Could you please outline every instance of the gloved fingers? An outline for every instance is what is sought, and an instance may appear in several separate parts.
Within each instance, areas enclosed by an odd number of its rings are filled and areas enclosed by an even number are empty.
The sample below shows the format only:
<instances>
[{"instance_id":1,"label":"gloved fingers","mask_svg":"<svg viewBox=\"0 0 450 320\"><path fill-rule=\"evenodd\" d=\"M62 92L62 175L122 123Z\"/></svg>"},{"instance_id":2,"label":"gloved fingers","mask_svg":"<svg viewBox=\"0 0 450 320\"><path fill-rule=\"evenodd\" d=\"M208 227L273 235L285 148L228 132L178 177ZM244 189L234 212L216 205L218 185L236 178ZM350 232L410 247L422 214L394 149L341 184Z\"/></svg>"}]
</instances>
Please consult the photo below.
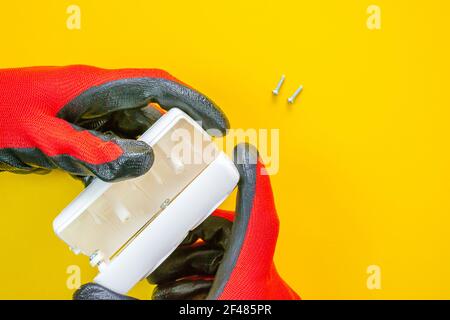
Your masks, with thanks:
<instances>
[{"instance_id":1,"label":"gloved fingers","mask_svg":"<svg viewBox=\"0 0 450 320\"><path fill-rule=\"evenodd\" d=\"M136 299L128 296L119 294L112 291L98 284L94 283L88 283L83 285L77 290L75 292L73 296L73 300L136 300Z\"/></svg>"},{"instance_id":2,"label":"gloved fingers","mask_svg":"<svg viewBox=\"0 0 450 320\"><path fill-rule=\"evenodd\" d=\"M190 245L194 243L199 239L203 240L209 248L218 248L224 250L227 246L228 241L230 237L232 225L232 221L229 220L220 216L215 216L213 212L213 214L197 227L194 230L190 231L188 235L184 240L181 245L183 246Z\"/></svg>"},{"instance_id":3,"label":"gloved fingers","mask_svg":"<svg viewBox=\"0 0 450 320\"><path fill-rule=\"evenodd\" d=\"M147 278L150 283L162 283L193 275L212 275L216 272L228 243L233 223L220 215L216 216L212 215L196 228L190 232L179 247L150 275ZM219 210L219 214L229 214ZM198 240L202 240L200 244L196 243Z\"/></svg>"},{"instance_id":4,"label":"gloved fingers","mask_svg":"<svg viewBox=\"0 0 450 320\"><path fill-rule=\"evenodd\" d=\"M200 299L204 299L208 293L212 284L212 280L197 279L193 280L184 279L155 287L152 296L152 300L163 300L186 299L193 300ZM96 283L89 283L81 286L73 295L73 300L136 300L135 298L114 292Z\"/></svg>"},{"instance_id":5,"label":"gloved fingers","mask_svg":"<svg viewBox=\"0 0 450 320\"><path fill-rule=\"evenodd\" d=\"M58 117L62 118L74 124L79 124L93 119L109 117L112 113L123 110L130 109L139 109L146 106L150 103L158 103L163 109L167 110L176 107L184 111L195 120L201 121L204 129L217 129L223 135L229 126L228 120L220 109L214 102L204 95L197 91L183 84L169 75L161 77L145 77L145 71L142 71L143 75L142 78L125 78L108 82L91 88L85 91L73 99L62 108L58 113Z\"/></svg>"},{"instance_id":6,"label":"gloved fingers","mask_svg":"<svg viewBox=\"0 0 450 320\"><path fill-rule=\"evenodd\" d=\"M11 172L17 174L40 174L42 175L50 173L51 171L50 169L40 168L34 168L27 165L23 163L20 167L15 167L9 164L2 161L1 160L2 159L10 158L8 160L9 163L13 163L18 161L13 161L14 156L10 156L10 154L11 150L4 150L0 149L0 168L0 172L6 171L7 172Z\"/></svg>"},{"instance_id":7,"label":"gloved fingers","mask_svg":"<svg viewBox=\"0 0 450 320\"><path fill-rule=\"evenodd\" d=\"M109 134L113 133L114 134L121 138L128 139L136 139L141 135L159 119L163 115L160 111L152 107L148 106L141 109L124 110L113 113L110 119L104 121L97 119L85 121L84 123L80 123L80 127ZM86 176L70 175L75 179L81 181L86 188L93 180L95 176Z\"/></svg>"},{"instance_id":8,"label":"gloved fingers","mask_svg":"<svg viewBox=\"0 0 450 320\"><path fill-rule=\"evenodd\" d=\"M141 135L157 121L163 114L160 109L156 109L150 106L145 107L140 109L134 110L125 110L115 113L112 118L110 130L126 138L131 138L136 139Z\"/></svg>"},{"instance_id":9,"label":"gloved fingers","mask_svg":"<svg viewBox=\"0 0 450 320\"><path fill-rule=\"evenodd\" d=\"M0 160L13 167L25 170L36 168L52 169L60 168L71 174L81 176L96 176L105 181L116 181L127 178L139 176L148 171L153 163L153 151L147 144L141 141L123 139L111 134L104 134L83 129L57 118L48 118L42 126L30 128L27 134L32 141L34 148L1 149Z\"/></svg>"},{"instance_id":10,"label":"gloved fingers","mask_svg":"<svg viewBox=\"0 0 450 320\"><path fill-rule=\"evenodd\" d=\"M84 187L90 186L88 185L93 181L95 177L93 176L80 176L71 174L70 176L76 180L77 180L83 183Z\"/></svg>"},{"instance_id":11,"label":"gloved fingers","mask_svg":"<svg viewBox=\"0 0 450 320\"><path fill-rule=\"evenodd\" d=\"M205 299L207 296L212 284L212 280L191 280L185 279L157 286L154 290L152 294L152 300L198 300Z\"/></svg>"},{"instance_id":12,"label":"gloved fingers","mask_svg":"<svg viewBox=\"0 0 450 320\"><path fill-rule=\"evenodd\" d=\"M149 106L136 109L127 109L114 112L101 118L87 119L79 122L78 126L91 130L102 132L112 132L121 138L132 139L136 139L141 135L159 119L162 115L161 111Z\"/></svg>"},{"instance_id":13,"label":"gloved fingers","mask_svg":"<svg viewBox=\"0 0 450 320\"><path fill-rule=\"evenodd\" d=\"M204 245L200 246L180 247L175 250L156 270L147 277L147 280L152 284L163 284L175 281L182 278L193 276L211 276L215 274L219 266L223 256L223 250L217 249L211 249Z\"/></svg>"}]
</instances>

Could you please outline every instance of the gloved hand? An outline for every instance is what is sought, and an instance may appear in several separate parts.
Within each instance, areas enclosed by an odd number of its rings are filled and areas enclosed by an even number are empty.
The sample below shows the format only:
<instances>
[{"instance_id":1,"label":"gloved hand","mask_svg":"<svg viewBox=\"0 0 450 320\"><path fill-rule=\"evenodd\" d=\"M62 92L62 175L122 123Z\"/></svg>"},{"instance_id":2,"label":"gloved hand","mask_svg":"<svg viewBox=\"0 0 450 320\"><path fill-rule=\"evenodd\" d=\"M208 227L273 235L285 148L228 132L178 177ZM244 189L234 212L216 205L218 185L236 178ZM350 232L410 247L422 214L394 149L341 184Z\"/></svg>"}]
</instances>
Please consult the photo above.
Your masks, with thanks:
<instances>
[{"instance_id":1,"label":"gloved hand","mask_svg":"<svg viewBox=\"0 0 450 320\"><path fill-rule=\"evenodd\" d=\"M234 151L234 161L240 173L236 209L236 214L218 210L202 224L190 233L181 246L148 277L149 282L158 285L153 293L153 299L244 299L299 299L298 295L285 283L276 270L273 259L279 228L279 223L274 203L269 176L261 174L264 166L258 156L255 148L246 144L239 144ZM131 299L133 298L117 294L97 284L88 283L75 292L74 299Z\"/></svg>"},{"instance_id":2,"label":"gloved hand","mask_svg":"<svg viewBox=\"0 0 450 320\"><path fill-rule=\"evenodd\" d=\"M28 173L32 172L45 173L52 169L60 168L75 176L96 176L105 181L115 181L138 176L149 170L153 161L152 149L146 143L133 140L144 131L162 114L147 106L153 102L158 103L163 109L180 108L196 120L201 120L205 129L215 128L223 133L228 127L227 119L214 103L205 96L182 83L164 71L155 69L129 69L109 70L86 66L70 66L66 67L38 67L0 70L0 171L9 171L19 173Z\"/></svg>"}]
</instances>

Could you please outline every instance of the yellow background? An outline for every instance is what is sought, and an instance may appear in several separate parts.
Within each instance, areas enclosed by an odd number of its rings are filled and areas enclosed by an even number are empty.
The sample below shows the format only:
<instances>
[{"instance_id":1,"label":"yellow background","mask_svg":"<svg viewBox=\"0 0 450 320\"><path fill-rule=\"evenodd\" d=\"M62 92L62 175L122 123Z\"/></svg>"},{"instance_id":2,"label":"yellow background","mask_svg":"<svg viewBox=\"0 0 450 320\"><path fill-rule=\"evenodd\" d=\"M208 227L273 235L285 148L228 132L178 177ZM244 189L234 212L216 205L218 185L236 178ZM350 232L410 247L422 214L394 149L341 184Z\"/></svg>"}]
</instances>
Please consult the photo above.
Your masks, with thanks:
<instances>
[{"instance_id":1,"label":"yellow background","mask_svg":"<svg viewBox=\"0 0 450 320\"><path fill-rule=\"evenodd\" d=\"M165 69L213 98L228 114L233 127L252 128L280 128L280 172L272 178L281 224L276 260L280 273L305 299L322 298L450 298L450 239L449 66L449 1L364 0L318 1L297 0L291 1L135 1L42 0L4 2L0 11L1 67L44 65L88 64L111 68L126 67L156 67ZM83 188L62 172L46 176L18 176L6 173L0 174L1 223L0 298L71 298L72 291L66 288L66 268L73 263L81 265L83 282L87 282L96 272L88 266L87 258L73 255L52 232L52 220ZM382 15L382 30L368 30L366 8L371 4L380 5ZM81 7L81 30L68 30L66 9L72 3ZM382 290L367 290L368 265L380 265ZM285 100L302 83L306 90L292 107ZM271 92L283 72L288 77L278 98L272 97ZM144 282L132 291L136 297L149 298L151 288ZM225 206L232 207L231 199Z\"/></svg>"}]
</instances>

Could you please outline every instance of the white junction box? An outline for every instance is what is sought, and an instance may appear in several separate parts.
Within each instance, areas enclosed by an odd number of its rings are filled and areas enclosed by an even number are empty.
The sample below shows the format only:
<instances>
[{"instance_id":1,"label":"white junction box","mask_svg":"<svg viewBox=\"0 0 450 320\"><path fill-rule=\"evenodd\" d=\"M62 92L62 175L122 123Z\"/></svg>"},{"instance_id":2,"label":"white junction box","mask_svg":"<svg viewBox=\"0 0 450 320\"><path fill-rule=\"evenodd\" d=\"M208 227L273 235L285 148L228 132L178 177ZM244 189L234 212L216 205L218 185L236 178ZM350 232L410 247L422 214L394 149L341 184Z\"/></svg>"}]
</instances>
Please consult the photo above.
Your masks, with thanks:
<instances>
[{"instance_id":1,"label":"white junction box","mask_svg":"<svg viewBox=\"0 0 450 320\"><path fill-rule=\"evenodd\" d=\"M96 179L71 203L57 216L53 223L54 231L76 254L81 253L90 257L91 266L98 266L99 272L93 281L118 293L125 294L139 281L147 276L161 264L185 238L188 233L208 217L229 195L238 183L239 175L234 163L216 146L209 135L192 119L180 110L174 108L167 112L139 138L153 147L154 161L152 168L141 177L115 183L108 183Z\"/></svg>"}]
</instances>

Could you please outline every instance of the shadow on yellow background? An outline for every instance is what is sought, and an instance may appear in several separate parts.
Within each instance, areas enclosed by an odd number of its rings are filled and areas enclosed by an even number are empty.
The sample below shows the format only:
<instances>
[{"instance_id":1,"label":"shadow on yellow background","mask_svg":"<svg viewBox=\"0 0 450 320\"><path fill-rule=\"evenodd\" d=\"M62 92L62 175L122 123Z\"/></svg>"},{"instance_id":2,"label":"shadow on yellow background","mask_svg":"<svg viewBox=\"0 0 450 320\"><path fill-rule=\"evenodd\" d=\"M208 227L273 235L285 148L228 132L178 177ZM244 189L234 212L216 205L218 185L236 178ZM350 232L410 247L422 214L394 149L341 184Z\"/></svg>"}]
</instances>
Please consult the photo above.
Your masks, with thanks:
<instances>
[{"instance_id":1,"label":"shadow on yellow background","mask_svg":"<svg viewBox=\"0 0 450 320\"><path fill-rule=\"evenodd\" d=\"M127 67L156 67L165 69L214 99L226 112L234 128L280 128L280 170L272 179L281 225L276 261L279 271L304 299L329 298L448 298L450 294L450 155L449 49L448 0L417 1L357 0L333 1L128 1L124 2L76 0L72 1L38 1L11 1L2 5L0 24L2 44L0 67L47 65L87 64L110 68ZM82 189L80 184L61 172L45 176L22 176L0 173L1 218L0 298L70 298L72 293L66 286L68 265L81 265L83 283L96 274L85 257L73 255L53 233L52 220ZM81 8L81 30L68 30L66 8L73 3ZM372 4L381 7L381 30L368 30L366 8ZM381 289L369 291L367 268L372 265L380 266ZM131 293L140 298L148 298L152 288L143 281ZM288 105L285 100L302 83L306 88L294 105ZM279 96L274 98L271 92L283 72L287 77ZM224 207L231 208L234 201L228 200Z\"/></svg>"}]
</instances>

